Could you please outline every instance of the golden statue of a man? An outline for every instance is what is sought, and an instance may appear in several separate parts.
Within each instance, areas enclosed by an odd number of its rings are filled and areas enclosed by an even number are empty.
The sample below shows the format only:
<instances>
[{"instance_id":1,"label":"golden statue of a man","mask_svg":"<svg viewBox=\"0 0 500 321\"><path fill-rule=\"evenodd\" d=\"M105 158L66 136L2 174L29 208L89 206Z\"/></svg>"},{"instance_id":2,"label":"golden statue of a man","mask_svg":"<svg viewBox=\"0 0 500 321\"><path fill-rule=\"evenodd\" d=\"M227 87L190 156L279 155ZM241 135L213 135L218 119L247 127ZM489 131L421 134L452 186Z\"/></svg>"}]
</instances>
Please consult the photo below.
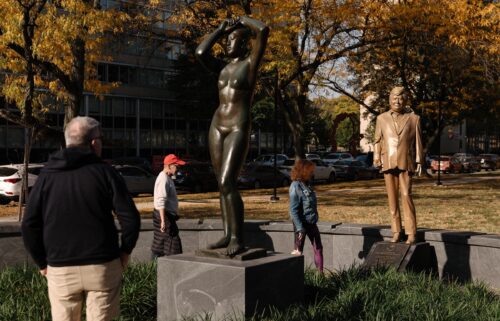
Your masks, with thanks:
<instances>
[{"instance_id":1,"label":"golden statue of a man","mask_svg":"<svg viewBox=\"0 0 500 321\"><path fill-rule=\"evenodd\" d=\"M390 105L390 110L378 116L376 122L374 153L374 165L382 170L384 177L392 220L391 227L393 234L392 242L399 242L401 238L401 218L399 206L398 194L401 194L404 214L405 230L407 237L406 244L414 244L416 240L416 214L411 192L412 184L412 177L415 172L421 173L421 165L424 160L421 138L420 117L406 106L408 99L404 87L396 87L391 90L389 101Z\"/></svg>"}]
</instances>

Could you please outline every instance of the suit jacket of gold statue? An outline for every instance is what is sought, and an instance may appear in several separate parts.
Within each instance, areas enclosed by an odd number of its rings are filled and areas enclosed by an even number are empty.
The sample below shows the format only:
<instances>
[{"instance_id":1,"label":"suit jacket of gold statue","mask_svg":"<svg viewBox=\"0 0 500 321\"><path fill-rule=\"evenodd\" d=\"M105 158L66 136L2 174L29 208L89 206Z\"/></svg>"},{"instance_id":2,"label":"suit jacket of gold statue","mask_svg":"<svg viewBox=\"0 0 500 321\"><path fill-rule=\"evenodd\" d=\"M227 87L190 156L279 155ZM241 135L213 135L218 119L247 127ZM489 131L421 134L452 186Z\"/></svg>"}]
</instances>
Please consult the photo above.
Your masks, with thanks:
<instances>
[{"instance_id":1,"label":"suit jacket of gold statue","mask_svg":"<svg viewBox=\"0 0 500 321\"><path fill-rule=\"evenodd\" d=\"M376 122L374 153L374 165L378 167L382 166L382 170L385 171L397 168L401 170L406 170L410 172L415 172L416 168L416 164L421 164L424 160L421 138L420 117L411 111L400 114L396 125L390 110L378 116Z\"/></svg>"}]
</instances>

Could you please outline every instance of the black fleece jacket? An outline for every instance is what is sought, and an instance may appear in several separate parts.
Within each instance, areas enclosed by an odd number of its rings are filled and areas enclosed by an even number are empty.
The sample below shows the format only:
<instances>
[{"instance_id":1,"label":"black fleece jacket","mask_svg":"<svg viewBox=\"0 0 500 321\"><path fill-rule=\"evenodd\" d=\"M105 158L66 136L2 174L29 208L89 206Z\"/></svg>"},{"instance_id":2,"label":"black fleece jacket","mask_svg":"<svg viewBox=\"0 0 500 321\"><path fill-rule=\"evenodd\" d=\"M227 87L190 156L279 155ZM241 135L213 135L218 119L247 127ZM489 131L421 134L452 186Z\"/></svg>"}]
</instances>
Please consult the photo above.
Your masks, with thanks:
<instances>
[{"instance_id":1,"label":"black fleece jacket","mask_svg":"<svg viewBox=\"0 0 500 321\"><path fill-rule=\"evenodd\" d=\"M130 254L135 246L139 234L140 224L139 214L122 178L116 170L104 162L89 149L67 148L51 155L47 164L41 172L31 192L22 223L22 233L25 245L38 266L42 269L48 265L55 266L68 266L104 263L119 257L120 251ZM113 211L116 215L121 227L121 246L119 245L118 232L114 222Z\"/></svg>"}]
</instances>

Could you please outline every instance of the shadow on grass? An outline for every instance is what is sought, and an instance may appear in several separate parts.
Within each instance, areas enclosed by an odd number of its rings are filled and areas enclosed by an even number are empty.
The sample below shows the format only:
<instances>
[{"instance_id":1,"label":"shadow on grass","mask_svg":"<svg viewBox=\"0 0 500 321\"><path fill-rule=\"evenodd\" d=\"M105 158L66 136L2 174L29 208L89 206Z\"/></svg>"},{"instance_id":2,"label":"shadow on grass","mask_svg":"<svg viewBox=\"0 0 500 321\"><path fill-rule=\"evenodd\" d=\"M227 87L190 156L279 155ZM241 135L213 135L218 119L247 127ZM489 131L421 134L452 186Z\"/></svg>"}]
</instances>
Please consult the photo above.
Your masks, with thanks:
<instances>
[{"instance_id":1,"label":"shadow on grass","mask_svg":"<svg viewBox=\"0 0 500 321\"><path fill-rule=\"evenodd\" d=\"M396 315L398 320L495 320L500 315L500 297L482 284L474 284L468 283L464 285L454 282L442 282L432 274L398 273L393 269L381 268L367 270L356 267L347 270L322 276L310 271L306 272L305 302L284 309L270 308L250 320L257 320L276 321L285 320L289 321L310 320L394 320Z\"/></svg>"}]
</instances>

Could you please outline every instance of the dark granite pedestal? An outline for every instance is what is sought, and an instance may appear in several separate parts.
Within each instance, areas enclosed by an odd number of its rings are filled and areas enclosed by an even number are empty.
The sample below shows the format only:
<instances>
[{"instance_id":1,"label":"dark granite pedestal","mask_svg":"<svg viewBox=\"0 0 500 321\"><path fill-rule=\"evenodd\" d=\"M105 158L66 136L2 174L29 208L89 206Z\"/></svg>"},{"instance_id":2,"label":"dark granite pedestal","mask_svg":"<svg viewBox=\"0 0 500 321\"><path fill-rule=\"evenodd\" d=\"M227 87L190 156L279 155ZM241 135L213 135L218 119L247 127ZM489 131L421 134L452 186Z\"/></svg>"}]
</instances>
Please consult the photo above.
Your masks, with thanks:
<instances>
[{"instance_id":1,"label":"dark granite pedestal","mask_svg":"<svg viewBox=\"0 0 500 321\"><path fill-rule=\"evenodd\" d=\"M196 256L191 253L158 258L158 321L183 320L181 318L211 315L211 320L222 320L228 317L237 317L250 316L268 306L285 307L293 303L302 301L304 289L304 265L303 256L294 256L283 254L270 254L266 257L247 261L221 259Z\"/></svg>"}]
</instances>

